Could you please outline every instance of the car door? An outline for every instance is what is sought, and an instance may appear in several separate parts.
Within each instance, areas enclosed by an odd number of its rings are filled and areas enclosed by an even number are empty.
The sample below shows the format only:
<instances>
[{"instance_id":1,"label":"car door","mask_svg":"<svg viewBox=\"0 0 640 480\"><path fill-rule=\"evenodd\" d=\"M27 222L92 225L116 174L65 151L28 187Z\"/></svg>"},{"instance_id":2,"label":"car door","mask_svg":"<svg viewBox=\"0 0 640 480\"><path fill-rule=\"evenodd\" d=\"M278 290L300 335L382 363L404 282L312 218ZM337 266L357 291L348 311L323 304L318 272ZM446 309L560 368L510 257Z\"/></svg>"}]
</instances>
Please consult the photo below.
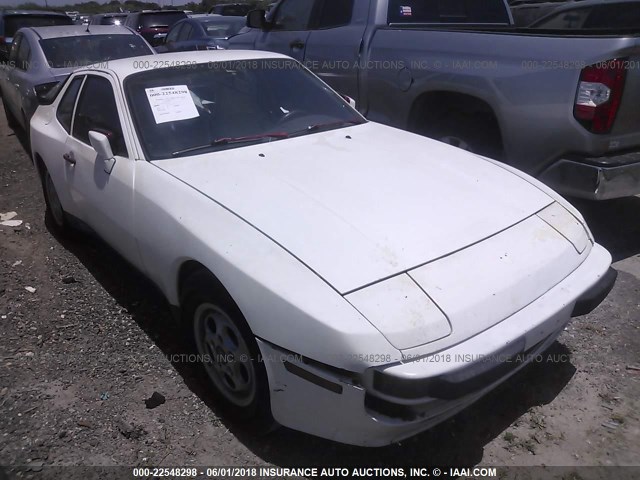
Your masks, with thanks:
<instances>
[{"instance_id":1,"label":"car door","mask_svg":"<svg viewBox=\"0 0 640 480\"><path fill-rule=\"evenodd\" d=\"M16 116L19 114L19 96L17 87L12 80L14 75L13 72L16 66L19 48L22 38L22 34L18 34L14 38L9 51L9 61L4 70L4 77L2 82L3 96L5 103L12 113Z\"/></svg>"},{"instance_id":2,"label":"car door","mask_svg":"<svg viewBox=\"0 0 640 480\"><path fill-rule=\"evenodd\" d=\"M120 106L124 105L120 92L115 90L111 79L105 74L96 74L87 75L78 98L74 113L71 134L67 137L65 158L74 171L69 177L68 184L75 201L82 211L82 219L109 244L133 264L140 267L134 232L133 197L135 163L131 141L123 130L124 118ZM90 142L88 133L92 131L103 133L109 138L115 161L110 172L106 161L100 158Z\"/></svg>"},{"instance_id":3,"label":"car door","mask_svg":"<svg viewBox=\"0 0 640 480\"><path fill-rule=\"evenodd\" d=\"M47 132L47 146L44 160L56 188L59 199L65 211L69 214L84 221L84 215L72 191L68 186L73 182L75 168L69 160L68 154L67 139L71 132L74 111L80 89L84 81L85 76L77 76L71 80L61 94L61 98L56 107L56 118L50 124L50 128Z\"/></svg>"},{"instance_id":4,"label":"car door","mask_svg":"<svg viewBox=\"0 0 640 480\"><path fill-rule=\"evenodd\" d=\"M338 92L352 97L360 106L358 82L360 71L359 65L362 39L366 29L369 2L350 0L320 0L314 15L315 21L309 34L304 59L305 65L311 69Z\"/></svg>"},{"instance_id":5,"label":"car door","mask_svg":"<svg viewBox=\"0 0 640 480\"><path fill-rule=\"evenodd\" d=\"M303 61L309 33L309 29L313 15L314 9L319 0L281 0L271 18L272 25L270 29L258 32L255 44L255 49L277 52L290 56L298 60Z\"/></svg>"},{"instance_id":6,"label":"car door","mask_svg":"<svg viewBox=\"0 0 640 480\"><path fill-rule=\"evenodd\" d=\"M17 51L14 68L11 68L8 74L8 78L9 84L13 86L12 90L12 111L20 123L23 124L23 128L27 128L25 115L23 113L24 109L23 105L26 101L27 97L31 95L32 85L33 82L29 80L29 74L31 54L31 46L27 37L19 33L19 42L17 46Z\"/></svg>"}]
</instances>

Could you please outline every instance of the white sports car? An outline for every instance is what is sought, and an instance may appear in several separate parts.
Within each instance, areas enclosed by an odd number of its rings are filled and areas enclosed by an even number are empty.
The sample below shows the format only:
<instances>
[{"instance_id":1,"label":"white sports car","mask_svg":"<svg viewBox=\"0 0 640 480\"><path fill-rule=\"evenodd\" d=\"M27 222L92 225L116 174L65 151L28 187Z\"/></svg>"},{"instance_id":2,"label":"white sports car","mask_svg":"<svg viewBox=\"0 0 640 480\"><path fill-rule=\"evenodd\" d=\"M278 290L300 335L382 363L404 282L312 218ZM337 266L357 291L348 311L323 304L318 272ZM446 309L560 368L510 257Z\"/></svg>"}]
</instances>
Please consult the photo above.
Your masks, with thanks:
<instances>
[{"instance_id":1,"label":"white sports car","mask_svg":"<svg viewBox=\"0 0 640 480\"><path fill-rule=\"evenodd\" d=\"M594 309L609 292L616 277L608 251L595 243L580 214L552 190L510 167L414 134L366 121L349 103L292 58L261 52L218 51L168 54L159 63L148 57L111 61L107 67L75 71L50 105L41 105L31 122L33 159L41 177L47 206L55 227L62 231L77 221L88 226L159 286L192 336L219 402L243 419L265 426L273 422L329 439L357 445L378 446L401 440L448 418L515 373L554 341L571 317Z\"/></svg>"}]
</instances>

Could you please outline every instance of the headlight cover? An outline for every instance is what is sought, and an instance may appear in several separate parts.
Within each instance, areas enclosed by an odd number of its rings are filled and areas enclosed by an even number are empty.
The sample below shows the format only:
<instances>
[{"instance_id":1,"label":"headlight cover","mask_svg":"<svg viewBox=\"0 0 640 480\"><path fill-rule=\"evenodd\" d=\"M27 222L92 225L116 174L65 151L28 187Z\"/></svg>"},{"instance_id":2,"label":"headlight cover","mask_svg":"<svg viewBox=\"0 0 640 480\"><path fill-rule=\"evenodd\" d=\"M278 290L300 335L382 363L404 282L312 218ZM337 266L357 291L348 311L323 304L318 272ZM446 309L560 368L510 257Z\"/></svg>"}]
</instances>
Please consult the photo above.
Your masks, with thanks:
<instances>
[{"instance_id":1,"label":"headlight cover","mask_svg":"<svg viewBox=\"0 0 640 480\"><path fill-rule=\"evenodd\" d=\"M584 223L579 220L571 214L568 210L558 203L555 202L538 213L537 216L558 232L571 243L579 254L583 253L589 244L590 240Z\"/></svg>"}]
</instances>

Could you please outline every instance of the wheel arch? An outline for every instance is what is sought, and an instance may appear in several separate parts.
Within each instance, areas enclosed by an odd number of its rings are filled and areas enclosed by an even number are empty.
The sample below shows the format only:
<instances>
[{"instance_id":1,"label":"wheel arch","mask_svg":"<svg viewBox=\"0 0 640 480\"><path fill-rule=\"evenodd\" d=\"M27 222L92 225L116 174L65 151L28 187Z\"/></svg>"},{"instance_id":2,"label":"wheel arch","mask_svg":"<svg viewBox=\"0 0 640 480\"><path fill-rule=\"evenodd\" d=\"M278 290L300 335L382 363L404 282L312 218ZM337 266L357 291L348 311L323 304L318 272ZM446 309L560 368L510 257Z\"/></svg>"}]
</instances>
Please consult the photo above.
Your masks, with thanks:
<instances>
[{"instance_id":1,"label":"wheel arch","mask_svg":"<svg viewBox=\"0 0 640 480\"><path fill-rule=\"evenodd\" d=\"M215 292L227 296L237 305L237 304L227 289L217 276L209 268L199 261L193 259L189 259L182 262L182 264L178 267L175 287L176 297L179 303L176 307L182 307L184 296L186 292L187 283L189 278L196 273L204 273L211 277Z\"/></svg>"},{"instance_id":2,"label":"wheel arch","mask_svg":"<svg viewBox=\"0 0 640 480\"><path fill-rule=\"evenodd\" d=\"M434 90L419 95L414 101L411 107L407 124L410 131L415 131L431 121L435 121L453 111L459 112L470 116L479 115L486 116L492 119L497 124L499 131L501 131L498 116L495 110L487 101L476 96L464 93L441 90Z\"/></svg>"}]
</instances>

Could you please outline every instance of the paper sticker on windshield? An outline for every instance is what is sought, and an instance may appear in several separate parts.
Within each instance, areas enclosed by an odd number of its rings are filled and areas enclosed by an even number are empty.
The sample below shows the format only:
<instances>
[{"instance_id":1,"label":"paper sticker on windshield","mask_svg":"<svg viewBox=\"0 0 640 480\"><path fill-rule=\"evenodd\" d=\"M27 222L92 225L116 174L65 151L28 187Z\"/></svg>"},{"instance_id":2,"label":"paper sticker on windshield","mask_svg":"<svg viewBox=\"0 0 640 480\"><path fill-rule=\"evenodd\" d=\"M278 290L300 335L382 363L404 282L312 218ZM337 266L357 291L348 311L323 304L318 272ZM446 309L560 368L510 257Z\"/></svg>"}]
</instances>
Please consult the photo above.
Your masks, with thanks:
<instances>
[{"instance_id":1,"label":"paper sticker on windshield","mask_svg":"<svg viewBox=\"0 0 640 480\"><path fill-rule=\"evenodd\" d=\"M198 117L199 115L191 95L186 85L176 85L174 86L169 86L145 89L146 94L154 116L155 122L158 124L175 121L185 120Z\"/></svg>"},{"instance_id":2,"label":"paper sticker on windshield","mask_svg":"<svg viewBox=\"0 0 640 480\"><path fill-rule=\"evenodd\" d=\"M412 16L412 7L410 6L401 6L400 8L400 12L401 16Z\"/></svg>"}]
</instances>

